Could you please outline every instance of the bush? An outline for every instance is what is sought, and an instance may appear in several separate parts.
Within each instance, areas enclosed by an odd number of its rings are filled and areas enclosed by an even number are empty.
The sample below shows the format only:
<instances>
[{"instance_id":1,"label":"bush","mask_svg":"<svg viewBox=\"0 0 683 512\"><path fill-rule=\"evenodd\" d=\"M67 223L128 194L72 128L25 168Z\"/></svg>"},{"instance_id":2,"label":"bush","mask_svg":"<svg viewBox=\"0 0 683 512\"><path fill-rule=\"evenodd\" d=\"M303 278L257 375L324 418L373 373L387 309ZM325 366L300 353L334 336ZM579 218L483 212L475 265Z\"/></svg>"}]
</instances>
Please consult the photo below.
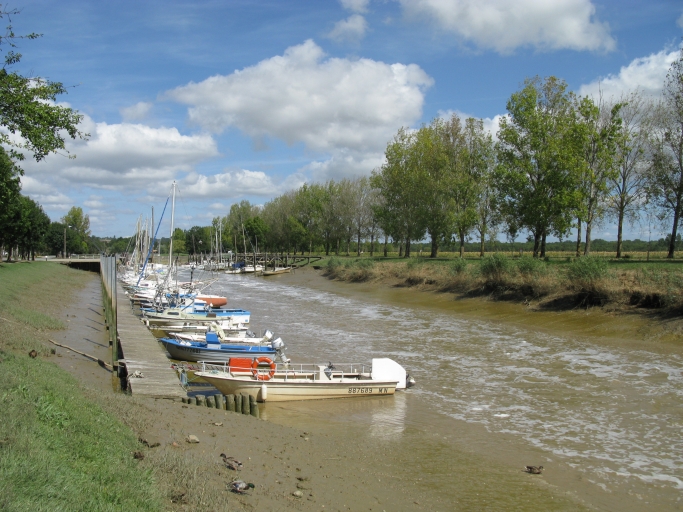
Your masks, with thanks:
<instances>
[{"instance_id":1,"label":"bush","mask_svg":"<svg viewBox=\"0 0 683 512\"><path fill-rule=\"evenodd\" d=\"M374 267L375 261L371 259L365 258L359 258L354 261L355 268L356 267L360 269L371 269Z\"/></svg>"},{"instance_id":2,"label":"bush","mask_svg":"<svg viewBox=\"0 0 683 512\"><path fill-rule=\"evenodd\" d=\"M328 260L327 265L327 269L332 271L337 269L342 264L340 259L335 257L333 257Z\"/></svg>"},{"instance_id":3,"label":"bush","mask_svg":"<svg viewBox=\"0 0 683 512\"><path fill-rule=\"evenodd\" d=\"M498 280L507 274L509 274L512 267L509 259L501 253L493 253L495 254L483 257L480 263L480 270L483 277L490 280L491 279Z\"/></svg>"},{"instance_id":4,"label":"bush","mask_svg":"<svg viewBox=\"0 0 683 512\"><path fill-rule=\"evenodd\" d=\"M459 275L465 272L467 268L468 264L464 258L457 258L449 267L450 272L455 275Z\"/></svg>"},{"instance_id":5,"label":"bush","mask_svg":"<svg viewBox=\"0 0 683 512\"><path fill-rule=\"evenodd\" d=\"M408 258L406 265L408 269L414 269L421 265L423 263L422 259L418 258Z\"/></svg>"},{"instance_id":6,"label":"bush","mask_svg":"<svg viewBox=\"0 0 683 512\"><path fill-rule=\"evenodd\" d=\"M607 276L608 264L606 260L597 257L586 256L586 257L576 258L568 267L568 272L567 276L570 281L584 284L593 283Z\"/></svg>"},{"instance_id":7,"label":"bush","mask_svg":"<svg viewBox=\"0 0 683 512\"><path fill-rule=\"evenodd\" d=\"M537 275L541 275L545 274L547 270L547 266L544 261L537 258L533 258L528 256L523 256L516 262L517 268L522 275L528 276Z\"/></svg>"}]
</instances>

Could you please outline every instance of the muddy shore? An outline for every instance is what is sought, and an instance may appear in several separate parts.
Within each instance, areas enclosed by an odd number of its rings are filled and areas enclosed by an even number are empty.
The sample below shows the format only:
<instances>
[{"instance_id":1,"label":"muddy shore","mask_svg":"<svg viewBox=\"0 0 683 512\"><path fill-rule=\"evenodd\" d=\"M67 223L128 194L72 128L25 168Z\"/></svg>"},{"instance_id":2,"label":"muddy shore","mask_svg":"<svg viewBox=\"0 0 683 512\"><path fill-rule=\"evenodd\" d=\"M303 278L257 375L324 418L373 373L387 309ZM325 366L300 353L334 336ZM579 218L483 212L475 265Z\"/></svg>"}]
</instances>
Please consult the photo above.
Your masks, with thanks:
<instances>
[{"instance_id":1,"label":"muddy shore","mask_svg":"<svg viewBox=\"0 0 683 512\"><path fill-rule=\"evenodd\" d=\"M534 509L575 510L593 506L614 510L614 504L604 503L599 495L584 495L581 488L567 483L574 475L560 471L539 477L521 473L518 461L534 460L534 450L521 454L501 438L499 454L482 454L475 445L478 438L466 426L450 435L407 430L399 441L386 438L378 440L355 429L353 423L343 428L325 421L325 415L335 414L331 402L310 407L301 404L288 410L265 405L261 413L269 421L167 401L126 397L135 418L129 422L141 437L156 448L141 447L145 457L140 463L167 475L164 485L170 509L249 510L470 510ZM277 278L291 284L340 294L402 303L417 308L433 308L555 332L570 330L609 343L643 343L646 339L676 351L679 338L675 326L660 326L643 316L627 317L587 310L568 313L528 312L519 304L496 303L493 307L482 299L455 301L452 296L366 284L351 284L328 281L310 268ZM70 329L53 334L55 340L104 359L109 355L99 304L99 282L96 276L80 294L78 301L61 314ZM59 348L55 361L82 380L85 386L103 394L113 394L111 375L91 361ZM421 456L410 449L419 445L421 450L447 451L450 455L444 467L424 467ZM227 483L236 476L257 486L248 495L238 496L227 491ZM220 452L242 460L245 468L238 474L220 465ZM381 399L357 402L358 415L382 408ZM190 433L200 438L198 445L184 442ZM182 471L168 471L173 466ZM398 395L390 400L407 398Z\"/></svg>"},{"instance_id":2,"label":"muddy shore","mask_svg":"<svg viewBox=\"0 0 683 512\"><path fill-rule=\"evenodd\" d=\"M452 504L419 475L412 475L410 468L395 467L397 453L386 453L385 448L352 439L317 432L313 420L309 429L296 429L238 414L186 405L170 400L127 397L125 414L138 435L154 448L140 446L145 458L139 463L159 471L158 478L165 474L168 481L161 484L167 495L169 509L186 510L267 510L452 510ZM60 317L68 326L67 330L51 333L51 339L105 360L110 355L101 312L99 281L94 275L92 281L78 295L77 301L63 311ZM111 373L99 367L97 363L58 346L53 361L80 379L83 385L99 394L114 395ZM254 483L256 487L243 496L228 492L227 484L235 478ZM221 464L220 453L238 458L244 465L243 470L235 473ZM189 435L196 435L200 442L193 445L185 441Z\"/></svg>"}]
</instances>

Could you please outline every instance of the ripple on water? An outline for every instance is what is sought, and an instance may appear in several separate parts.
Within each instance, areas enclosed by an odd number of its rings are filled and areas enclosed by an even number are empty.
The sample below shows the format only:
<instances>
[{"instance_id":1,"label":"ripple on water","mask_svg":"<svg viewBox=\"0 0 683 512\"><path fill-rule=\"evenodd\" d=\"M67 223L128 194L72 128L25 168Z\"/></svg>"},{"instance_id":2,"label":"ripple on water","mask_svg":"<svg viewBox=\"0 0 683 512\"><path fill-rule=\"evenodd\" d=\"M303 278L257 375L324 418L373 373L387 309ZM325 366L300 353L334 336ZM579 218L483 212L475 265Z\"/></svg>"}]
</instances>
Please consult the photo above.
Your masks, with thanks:
<instances>
[{"instance_id":1,"label":"ripple on water","mask_svg":"<svg viewBox=\"0 0 683 512\"><path fill-rule=\"evenodd\" d=\"M683 360L677 355L600 346L568 337L551 336L492 322L462 318L435 311L379 304L264 279L225 277L218 283L231 296L231 304L251 310L253 328L267 316L268 326L284 338L294 361L330 360L364 362L373 357L394 357L407 366L411 374L419 376L419 387L411 391L446 416L482 425L492 432L513 434L584 472L599 485L610 491L633 479L683 490L683 442L680 434L683 423ZM401 432L398 425L391 432Z\"/></svg>"}]
</instances>

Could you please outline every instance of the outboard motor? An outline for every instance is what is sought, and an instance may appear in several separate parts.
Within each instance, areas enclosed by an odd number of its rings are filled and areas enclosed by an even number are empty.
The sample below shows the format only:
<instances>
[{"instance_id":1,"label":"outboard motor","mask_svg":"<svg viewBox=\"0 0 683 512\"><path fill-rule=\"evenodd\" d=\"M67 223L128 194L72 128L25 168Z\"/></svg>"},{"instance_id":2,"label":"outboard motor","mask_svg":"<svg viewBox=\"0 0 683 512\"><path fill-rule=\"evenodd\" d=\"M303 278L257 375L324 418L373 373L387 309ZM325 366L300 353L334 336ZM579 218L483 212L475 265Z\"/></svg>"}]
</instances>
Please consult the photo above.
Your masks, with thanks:
<instances>
[{"instance_id":1,"label":"outboard motor","mask_svg":"<svg viewBox=\"0 0 683 512\"><path fill-rule=\"evenodd\" d=\"M271 347L277 352L277 356L283 364L289 363L290 359L286 357L285 353L286 347L282 339L279 337L271 342ZM273 334L269 332L271 331L266 331L271 334L271 338Z\"/></svg>"}]
</instances>

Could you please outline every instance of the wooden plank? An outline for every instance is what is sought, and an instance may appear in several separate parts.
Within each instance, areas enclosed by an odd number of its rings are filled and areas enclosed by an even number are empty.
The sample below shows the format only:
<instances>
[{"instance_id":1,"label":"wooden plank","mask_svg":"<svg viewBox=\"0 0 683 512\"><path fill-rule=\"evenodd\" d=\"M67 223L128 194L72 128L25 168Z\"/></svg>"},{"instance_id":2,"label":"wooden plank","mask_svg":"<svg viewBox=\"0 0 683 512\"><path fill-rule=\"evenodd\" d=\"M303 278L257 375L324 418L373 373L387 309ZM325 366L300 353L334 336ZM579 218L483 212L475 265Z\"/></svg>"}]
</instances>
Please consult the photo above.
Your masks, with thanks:
<instances>
[{"instance_id":1,"label":"wooden plank","mask_svg":"<svg viewBox=\"0 0 683 512\"><path fill-rule=\"evenodd\" d=\"M117 330L122 356L125 361L128 374L129 388L133 394L166 398L187 397L186 393L180 384L177 374L170 366L170 362L158 341L135 314L130 306L130 302L121 285L117 282ZM143 376L139 378L133 376L138 372Z\"/></svg>"}]
</instances>

